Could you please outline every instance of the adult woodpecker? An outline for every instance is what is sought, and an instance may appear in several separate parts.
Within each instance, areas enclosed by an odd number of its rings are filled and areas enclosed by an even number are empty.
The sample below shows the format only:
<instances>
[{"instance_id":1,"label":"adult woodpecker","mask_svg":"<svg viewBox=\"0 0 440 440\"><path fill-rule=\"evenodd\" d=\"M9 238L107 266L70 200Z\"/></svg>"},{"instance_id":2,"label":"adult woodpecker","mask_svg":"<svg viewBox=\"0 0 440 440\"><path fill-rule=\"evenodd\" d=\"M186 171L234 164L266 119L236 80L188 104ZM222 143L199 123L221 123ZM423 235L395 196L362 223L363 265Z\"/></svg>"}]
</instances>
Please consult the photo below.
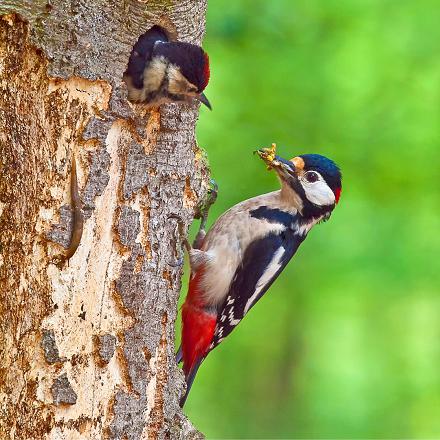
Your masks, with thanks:
<instances>
[{"instance_id":1,"label":"adult woodpecker","mask_svg":"<svg viewBox=\"0 0 440 440\"><path fill-rule=\"evenodd\" d=\"M227 337L268 289L282 271L314 225L329 218L341 194L341 174L339 168L332 160L317 154L306 154L295 157L289 161L276 156L274 144L271 149L262 149L257 152L268 166L277 172L282 189L246 200L234 206L221 216L203 238L203 232L200 249L190 248L186 240L185 244L189 251L191 271L188 294L182 308L182 334L181 347L177 355L177 362L183 361L183 368L188 388L180 403L183 406L199 366L211 350Z\"/></svg>"},{"instance_id":2,"label":"adult woodpecker","mask_svg":"<svg viewBox=\"0 0 440 440\"><path fill-rule=\"evenodd\" d=\"M129 101L145 103L149 106L158 106L166 102L175 102L190 101L194 99L198 100L211 109L211 105L203 92L208 83L210 74L208 56L201 47L190 43L169 41L168 37L164 30L158 26L153 26L150 30L141 36L135 45L129 59L128 65L123 77L128 89L128 97Z\"/></svg>"}]
</instances>

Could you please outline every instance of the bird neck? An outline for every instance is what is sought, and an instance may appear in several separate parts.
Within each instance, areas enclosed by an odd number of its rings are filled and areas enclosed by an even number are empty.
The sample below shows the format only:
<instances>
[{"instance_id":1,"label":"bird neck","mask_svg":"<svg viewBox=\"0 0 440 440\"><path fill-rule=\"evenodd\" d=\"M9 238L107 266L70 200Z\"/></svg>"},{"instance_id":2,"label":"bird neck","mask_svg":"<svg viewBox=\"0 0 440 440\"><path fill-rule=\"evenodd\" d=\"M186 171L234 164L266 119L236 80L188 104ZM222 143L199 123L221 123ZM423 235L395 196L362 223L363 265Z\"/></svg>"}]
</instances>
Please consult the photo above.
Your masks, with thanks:
<instances>
[{"instance_id":1,"label":"bird neck","mask_svg":"<svg viewBox=\"0 0 440 440\"><path fill-rule=\"evenodd\" d=\"M278 192L279 201L282 207L290 211L294 210L301 213L303 209L303 203L301 198L291 187L287 182L281 180L281 188Z\"/></svg>"},{"instance_id":2,"label":"bird neck","mask_svg":"<svg viewBox=\"0 0 440 440\"><path fill-rule=\"evenodd\" d=\"M152 60L144 71L143 74L143 78L142 101L150 101L158 95L163 87L167 77L168 61L163 57L156 57L152 59Z\"/></svg>"}]
</instances>

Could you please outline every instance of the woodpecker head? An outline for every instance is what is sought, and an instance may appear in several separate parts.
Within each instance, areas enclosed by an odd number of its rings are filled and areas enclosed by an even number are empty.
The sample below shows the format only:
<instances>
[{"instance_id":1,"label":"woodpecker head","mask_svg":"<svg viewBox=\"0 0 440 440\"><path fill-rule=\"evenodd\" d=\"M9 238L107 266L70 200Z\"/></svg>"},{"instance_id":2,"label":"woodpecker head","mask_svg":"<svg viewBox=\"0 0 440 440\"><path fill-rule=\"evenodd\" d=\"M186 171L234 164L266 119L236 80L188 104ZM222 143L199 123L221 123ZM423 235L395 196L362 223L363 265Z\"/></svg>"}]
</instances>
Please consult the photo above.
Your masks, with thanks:
<instances>
[{"instance_id":1,"label":"woodpecker head","mask_svg":"<svg viewBox=\"0 0 440 440\"><path fill-rule=\"evenodd\" d=\"M339 200L342 188L342 177L339 167L331 160L319 154L306 154L294 157L290 160L286 160L276 155L273 146L272 149L264 149L258 150L258 154L267 164L271 168L275 169L281 181L283 189L294 193L300 202L298 207L301 214L305 217L328 219Z\"/></svg>"},{"instance_id":2,"label":"woodpecker head","mask_svg":"<svg viewBox=\"0 0 440 440\"><path fill-rule=\"evenodd\" d=\"M154 49L155 56L163 57L168 64L168 91L176 100L187 101L191 99L197 99L211 109L211 105L203 92L207 85L210 77L209 58L206 52L199 46L188 43L180 42L167 43L157 42Z\"/></svg>"},{"instance_id":3,"label":"woodpecker head","mask_svg":"<svg viewBox=\"0 0 440 440\"><path fill-rule=\"evenodd\" d=\"M129 100L157 106L165 102L177 102L198 100L211 109L211 105L203 92L208 84L210 73L208 56L201 47L189 43L168 41L167 35L159 31L157 27L153 27L150 31L140 37L133 50L124 77L129 93Z\"/></svg>"}]
</instances>

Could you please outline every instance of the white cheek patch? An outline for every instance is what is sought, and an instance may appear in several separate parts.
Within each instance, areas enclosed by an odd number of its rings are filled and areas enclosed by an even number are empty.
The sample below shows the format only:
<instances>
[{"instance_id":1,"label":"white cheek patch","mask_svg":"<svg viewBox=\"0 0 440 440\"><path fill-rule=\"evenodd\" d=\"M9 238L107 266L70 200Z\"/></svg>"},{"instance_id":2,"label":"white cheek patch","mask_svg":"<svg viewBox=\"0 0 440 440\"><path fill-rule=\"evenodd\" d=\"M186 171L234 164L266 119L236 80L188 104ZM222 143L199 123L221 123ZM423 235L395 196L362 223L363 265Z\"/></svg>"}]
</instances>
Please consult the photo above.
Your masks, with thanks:
<instances>
[{"instance_id":1,"label":"white cheek patch","mask_svg":"<svg viewBox=\"0 0 440 440\"><path fill-rule=\"evenodd\" d=\"M156 91L160 89L159 88L164 78L166 71L167 63L164 57L160 56L152 59L152 60L144 71L144 90L146 91L146 95L152 91Z\"/></svg>"},{"instance_id":2,"label":"white cheek patch","mask_svg":"<svg viewBox=\"0 0 440 440\"><path fill-rule=\"evenodd\" d=\"M195 86L188 81L181 72L179 67L172 64L170 64L168 68L168 78L169 82L168 89L170 93L178 95L181 94L186 94L190 90L195 87Z\"/></svg>"},{"instance_id":3,"label":"white cheek patch","mask_svg":"<svg viewBox=\"0 0 440 440\"><path fill-rule=\"evenodd\" d=\"M335 196L333 192L324 180L320 177L318 181L311 183L304 180L300 181L303 188L306 196L309 201L314 204L320 206L326 206L331 205L335 203Z\"/></svg>"}]
</instances>

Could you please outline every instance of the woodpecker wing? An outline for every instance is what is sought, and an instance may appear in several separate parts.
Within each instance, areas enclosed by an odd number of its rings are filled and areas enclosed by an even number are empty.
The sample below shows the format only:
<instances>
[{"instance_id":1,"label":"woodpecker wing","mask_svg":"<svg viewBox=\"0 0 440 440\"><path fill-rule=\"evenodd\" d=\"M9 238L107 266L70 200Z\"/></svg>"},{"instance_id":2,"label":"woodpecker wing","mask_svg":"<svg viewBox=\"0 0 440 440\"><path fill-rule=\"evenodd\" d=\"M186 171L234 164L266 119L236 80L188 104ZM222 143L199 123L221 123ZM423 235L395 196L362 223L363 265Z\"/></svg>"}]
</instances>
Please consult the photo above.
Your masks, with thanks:
<instances>
[{"instance_id":1,"label":"woodpecker wing","mask_svg":"<svg viewBox=\"0 0 440 440\"><path fill-rule=\"evenodd\" d=\"M246 250L241 265L237 268L225 300L219 309L214 336L210 349L214 348L235 328L245 315L265 293L290 260L303 240L302 236L298 235L289 227L281 233L272 233L250 244Z\"/></svg>"}]
</instances>

